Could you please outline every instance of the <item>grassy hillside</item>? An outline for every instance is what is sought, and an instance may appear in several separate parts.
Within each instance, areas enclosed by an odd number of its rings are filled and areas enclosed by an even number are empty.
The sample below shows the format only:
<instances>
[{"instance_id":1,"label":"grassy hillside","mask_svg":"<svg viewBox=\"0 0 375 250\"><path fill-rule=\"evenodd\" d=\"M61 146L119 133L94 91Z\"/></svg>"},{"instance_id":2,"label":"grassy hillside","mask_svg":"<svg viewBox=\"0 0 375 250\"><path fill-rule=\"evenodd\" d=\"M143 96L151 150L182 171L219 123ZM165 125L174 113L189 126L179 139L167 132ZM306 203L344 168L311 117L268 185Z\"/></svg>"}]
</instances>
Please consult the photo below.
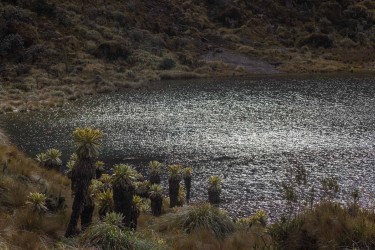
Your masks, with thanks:
<instances>
[{"instance_id":1,"label":"grassy hillside","mask_svg":"<svg viewBox=\"0 0 375 250\"><path fill-rule=\"evenodd\" d=\"M65 177L55 172L39 168L34 161L26 157L16 149L9 146L0 145L0 249L41 249L53 245L58 241L65 229L69 214L66 208L71 205L70 197L70 181ZM35 192L42 193L47 197L47 204L48 212L42 215L33 209L32 205L28 203L30 194Z\"/></svg>"},{"instance_id":2,"label":"grassy hillside","mask_svg":"<svg viewBox=\"0 0 375 250\"><path fill-rule=\"evenodd\" d=\"M297 72L374 71L375 61L373 50L375 45L375 1L361 1L348 0L334 1L295 1L269 0L243 1L226 0L184 1L178 0L142 1L88 0L81 1L61 0L5 0L0 2L0 112L37 110L46 107L61 106L84 95L115 91L120 88L141 86L151 81L162 79L242 75L257 73Z\"/></svg>"}]
</instances>

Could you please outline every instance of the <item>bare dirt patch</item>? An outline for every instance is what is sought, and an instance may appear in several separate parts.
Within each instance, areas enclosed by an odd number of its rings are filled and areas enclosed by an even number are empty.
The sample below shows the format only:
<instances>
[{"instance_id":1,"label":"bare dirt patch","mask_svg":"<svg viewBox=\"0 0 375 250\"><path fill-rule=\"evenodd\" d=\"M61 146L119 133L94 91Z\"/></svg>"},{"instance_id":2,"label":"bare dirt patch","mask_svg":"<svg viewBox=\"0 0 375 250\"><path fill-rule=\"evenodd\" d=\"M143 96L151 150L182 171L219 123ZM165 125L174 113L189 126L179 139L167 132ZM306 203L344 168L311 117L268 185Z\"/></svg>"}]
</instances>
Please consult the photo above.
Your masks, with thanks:
<instances>
[{"instance_id":1,"label":"bare dirt patch","mask_svg":"<svg viewBox=\"0 0 375 250\"><path fill-rule=\"evenodd\" d=\"M248 73L257 74L272 74L281 73L274 66L258 58L252 57L247 56L238 52L224 49L217 49L217 50L209 52L201 57L201 59L207 62L214 61L220 61L228 65L230 65L234 68L240 68L240 67Z\"/></svg>"}]
</instances>

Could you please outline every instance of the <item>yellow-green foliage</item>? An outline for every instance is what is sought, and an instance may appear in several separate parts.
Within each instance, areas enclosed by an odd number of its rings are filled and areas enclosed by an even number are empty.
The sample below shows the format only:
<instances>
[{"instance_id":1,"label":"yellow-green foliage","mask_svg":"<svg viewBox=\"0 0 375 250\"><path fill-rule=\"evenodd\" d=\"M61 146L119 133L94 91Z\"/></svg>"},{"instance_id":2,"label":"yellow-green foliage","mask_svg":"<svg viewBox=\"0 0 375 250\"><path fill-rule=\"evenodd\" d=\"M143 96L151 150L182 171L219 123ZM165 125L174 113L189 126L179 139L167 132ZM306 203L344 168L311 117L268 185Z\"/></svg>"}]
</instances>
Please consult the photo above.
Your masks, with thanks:
<instances>
[{"instance_id":1,"label":"yellow-green foliage","mask_svg":"<svg viewBox=\"0 0 375 250\"><path fill-rule=\"evenodd\" d=\"M184 179L186 177L191 177L192 171L193 171L191 167L187 167L182 170L183 174Z\"/></svg>"},{"instance_id":2,"label":"yellow-green foliage","mask_svg":"<svg viewBox=\"0 0 375 250\"><path fill-rule=\"evenodd\" d=\"M104 183L103 183L99 180L93 179L91 182L89 189L90 193L93 197L95 197L100 193L104 191L105 191L105 187Z\"/></svg>"},{"instance_id":3,"label":"yellow-green foliage","mask_svg":"<svg viewBox=\"0 0 375 250\"><path fill-rule=\"evenodd\" d=\"M217 190L221 189L221 178L218 176L210 176L208 181L209 185L210 188L217 189Z\"/></svg>"},{"instance_id":4,"label":"yellow-green foliage","mask_svg":"<svg viewBox=\"0 0 375 250\"><path fill-rule=\"evenodd\" d=\"M180 178L182 167L180 165L176 164L168 166L169 178L173 179L176 178Z\"/></svg>"},{"instance_id":5,"label":"yellow-green foliage","mask_svg":"<svg viewBox=\"0 0 375 250\"><path fill-rule=\"evenodd\" d=\"M98 169L103 169L103 168L105 164L103 161L98 161L95 163L95 167Z\"/></svg>"},{"instance_id":6,"label":"yellow-green foliage","mask_svg":"<svg viewBox=\"0 0 375 250\"><path fill-rule=\"evenodd\" d=\"M100 140L102 139L103 135L103 134L100 130L96 129L88 128L76 128L73 133L73 139L75 143L76 151L78 157L88 158L92 158L98 156L98 149L100 145Z\"/></svg>"},{"instance_id":7,"label":"yellow-green foliage","mask_svg":"<svg viewBox=\"0 0 375 250\"><path fill-rule=\"evenodd\" d=\"M153 173L160 174L161 170L161 168L162 164L160 162L156 161L150 161L148 167L149 165L149 173L151 174Z\"/></svg>"},{"instance_id":8,"label":"yellow-green foliage","mask_svg":"<svg viewBox=\"0 0 375 250\"><path fill-rule=\"evenodd\" d=\"M246 228L250 228L254 225L257 225L266 226L267 222L267 216L265 211L261 210L258 210L255 215L245 218L240 219L238 222L240 225L245 227Z\"/></svg>"},{"instance_id":9,"label":"yellow-green foliage","mask_svg":"<svg viewBox=\"0 0 375 250\"><path fill-rule=\"evenodd\" d=\"M163 188L159 185L158 184L154 184L150 186L150 197L154 197L161 196L163 192Z\"/></svg>"},{"instance_id":10,"label":"yellow-green foliage","mask_svg":"<svg viewBox=\"0 0 375 250\"><path fill-rule=\"evenodd\" d=\"M135 181L137 177L138 173L136 173L138 172L128 165L124 164L118 164L114 166L114 173L112 177L113 178L112 181L113 185L124 186L133 185L133 181Z\"/></svg>"},{"instance_id":11,"label":"yellow-green foliage","mask_svg":"<svg viewBox=\"0 0 375 250\"><path fill-rule=\"evenodd\" d=\"M113 193L111 189L108 189L99 193L95 196L95 200L99 208L107 207L112 208L113 208Z\"/></svg>"},{"instance_id":12,"label":"yellow-green foliage","mask_svg":"<svg viewBox=\"0 0 375 250\"><path fill-rule=\"evenodd\" d=\"M40 213L47 211L46 202L46 197L44 194L36 192L33 192L32 194L31 192L27 198L26 204L31 206L32 211Z\"/></svg>"}]
</instances>

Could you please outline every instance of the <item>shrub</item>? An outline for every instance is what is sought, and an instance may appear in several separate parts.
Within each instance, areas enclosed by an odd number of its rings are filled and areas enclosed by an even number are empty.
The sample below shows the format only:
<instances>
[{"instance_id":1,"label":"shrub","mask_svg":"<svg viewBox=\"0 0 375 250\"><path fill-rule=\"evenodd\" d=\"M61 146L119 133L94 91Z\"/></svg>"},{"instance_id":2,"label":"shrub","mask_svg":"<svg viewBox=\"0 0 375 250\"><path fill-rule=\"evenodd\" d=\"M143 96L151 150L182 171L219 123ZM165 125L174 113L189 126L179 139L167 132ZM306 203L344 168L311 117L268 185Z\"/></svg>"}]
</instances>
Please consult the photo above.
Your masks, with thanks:
<instances>
[{"instance_id":1,"label":"shrub","mask_svg":"<svg viewBox=\"0 0 375 250\"><path fill-rule=\"evenodd\" d=\"M301 231L302 225L302 221L296 219L294 220L290 220L284 217L277 221L268 228L268 232L272 239L276 249L299 249L299 247L303 248L303 247L308 245L314 247L310 249L317 249L316 243L314 244L313 240L309 239L309 242L304 242L300 242L300 237L293 237ZM305 237L308 238L310 237Z\"/></svg>"},{"instance_id":2,"label":"shrub","mask_svg":"<svg viewBox=\"0 0 375 250\"><path fill-rule=\"evenodd\" d=\"M169 70L175 67L176 66L176 62L173 59L169 58L164 58L160 63L158 67L161 70Z\"/></svg>"},{"instance_id":3,"label":"shrub","mask_svg":"<svg viewBox=\"0 0 375 250\"><path fill-rule=\"evenodd\" d=\"M27 65L26 65L21 64L17 66L15 70L17 75L17 76L26 75L30 73L31 67Z\"/></svg>"},{"instance_id":4,"label":"shrub","mask_svg":"<svg viewBox=\"0 0 375 250\"><path fill-rule=\"evenodd\" d=\"M47 50L44 45L38 44L37 44L28 48L25 53L24 58L27 61L33 64L43 57L47 51Z\"/></svg>"},{"instance_id":5,"label":"shrub","mask_svg":"<svg viewBox=\"0 0 375 250\"><path fill-rule=\"evenodd\" d=\"M36 2L34 4L34 11L39 15L49 17L56 17L56 7L54 4L50 4L45 0L36 0Z\"/></svg>"},{"instance_id":6,"label":"shrub","mask_svg":"<svg viewBox=\"0 0 375 250\"><path fill-rule=\"evenodd\" d=\"M353 206L345 207L333 202L323 202L312 210L304 212L296 217L289 219L283 217L268 227L268 233L272 238L275 249L366 249L374 249L375 245L373 239L375 236L375 229L374 231L375 220L374 213L366 210L358 209L353 214Z\"/></svg>"},{"instance_id":7,"label":"shrub","mask_svg":"<svg viewBox=\"0 0 375 250\"><path fill-rule=\"evenodd\" d=\"M7 5L0 11L1 15L0 16L2 16L6 22L14 22L12 21L18 22L29 23L34 24L33 20L30 17L30 12L25 11L25 10L15 6Z\"/></svg>"},{"instance_id":8,"label":"shrub","mask_svg":"<svg viewBox=\"0 0 375 250\"><path fill-rule=\"evenodd\" d=\"M366 6L359 4L354 4L356 5L351 5L345 10L343 12L346 17L356 19L362 18L366 18L367 14L367 10Z\"/></svg>"},{"instance_id":9,"label":"shrub","mask_svg":"<svg viewBox=\"0 0 375 250\"><path fill-rule=\"evenodd\" d=\"M70 18L69 17L68 13L65 10L61 9L57 9L57 11L56 16L59 24L65 27L69 27L73 26L73 24Z\"/></svg>"},{"instance_id":10,"label":"shrub","mask_svg":"<svg viewBox=\"0 0 375 250\"><path fill-rule=\"evenodd\" d=\"M243 226L247 229L249 229L254 225L260 225L264 227L266 226L267 222L267 217L266 213L262 210L260 210L256 212L256 214L247 218L240 219L238 222L239 224Z\"/></svg>"},{"instance_id":11,"label":"shrub","mask_svg":"<svg viewBox=\"0 0 375 250\"><path fill-rule=\"evenodd\" d=\"M125 14L119 11L114 11L113 14L114 20L121 26L125 26L128 22L126 16L127 15L123 15Z\"/></svg>"},{"instance_id":12,"label":"shrub","mask_svg":"<svg viewBox=\"0 0 375 250\"><path fill-rule=\"evenodd\" d=\"M10 34L6 36L0 41L0 55L5 56L12 53L16 52L18 50L23 49L24 43L23 38L18 34Z\"/></svg>"},{"instance_id":13,"label":"shrub","mask_svg":"<svg viewBox=\"0 0 375 250\"><path fill-rule=\"evenodd\" d=\"M333 46L333 42L331 38L328 36L324 34L315 33L304 37L300 39L297 43L298 46L301 47L305 45L313 47L318 48L318 47L329 48Z\"/></svg>"},{"instance_id":14,"label":"shrub","mask_svg":"<svg viewBox=\"0 0 375 250\"><path fill-rule=\"evenodd\" d=\"M136 30L131 30L129 33L129 35L133 41L138 42L142 41L144 38L144 34L142 30L134 29Z\"/></svg>"},{"instance_id":15,"label":"shrub","mask_svg":"<svg viewBox=\"0 0 375 250\"><path fill-rule=\"evenodd\" d=\"M119 42L115 42L111 41L110 42L106 42L99 45L95 51L94 54L96 57L104 59L111 61L119 59L127 59L130 53L129 49L123 44Z\"/></svg>"},{"instance_id":16,"label":"shrub","mask_svg":"<svg viewBox=\"0 0 375 250\"><path fill-rule=\"evenodd\" d=\"M178 217L177 222L186 233L190 233L197 229L202 228L206 229L210 231L218 238L223 239L227 235L233 232L235 228L232 219L224 211L209 204L204 203L196 206L190 207L182 212Z\"/></svg>"}]
</instances>

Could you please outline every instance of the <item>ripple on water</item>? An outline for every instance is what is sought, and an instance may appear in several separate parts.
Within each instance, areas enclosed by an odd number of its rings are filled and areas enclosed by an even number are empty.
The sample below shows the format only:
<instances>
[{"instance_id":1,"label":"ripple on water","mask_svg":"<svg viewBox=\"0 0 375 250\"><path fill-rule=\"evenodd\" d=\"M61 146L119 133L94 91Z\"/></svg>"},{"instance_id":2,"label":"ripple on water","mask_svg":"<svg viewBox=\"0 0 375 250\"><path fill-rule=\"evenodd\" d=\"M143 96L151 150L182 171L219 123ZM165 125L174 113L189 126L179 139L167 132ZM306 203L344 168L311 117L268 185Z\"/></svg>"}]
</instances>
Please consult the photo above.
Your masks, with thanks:
<instances>
[{"instance_id":1,"label":"ripple on water","mask_svg":"<svg viewBox=\"0 0 375 250\"><path fill-rule=\"evenodd\" d=\"M101 158L110 165L121 162L132 162L140 171L145 172L144 164L151 159L188 164L194 168L192 198L197 199L206 199L206 181L211 174L223 177L223 206L236 216L248 215L258 209L265 209L274 217L280 213L281 200L280 185L289 166L289 159L297 159L308 168L311 183L316 187L320 187L320 179L330 174L337 177L341 186L341 197L347 198L353 187L359 187L363 193L362 203L369 204L368 196L375 191L372 183L375 178L374 163L375 82L373 76L341 76L255 77L250 79L220 80L170 81L156 84L147 89L132 90L122 93L109 94L80 100L58 111L27 114L11 114L0 117L12 139L28 153L33 154L51 147L61 148L66 156L72 151L71 132L76 126L93 126L101 129L106 133Z\"/></svg>"}]
</instances>

